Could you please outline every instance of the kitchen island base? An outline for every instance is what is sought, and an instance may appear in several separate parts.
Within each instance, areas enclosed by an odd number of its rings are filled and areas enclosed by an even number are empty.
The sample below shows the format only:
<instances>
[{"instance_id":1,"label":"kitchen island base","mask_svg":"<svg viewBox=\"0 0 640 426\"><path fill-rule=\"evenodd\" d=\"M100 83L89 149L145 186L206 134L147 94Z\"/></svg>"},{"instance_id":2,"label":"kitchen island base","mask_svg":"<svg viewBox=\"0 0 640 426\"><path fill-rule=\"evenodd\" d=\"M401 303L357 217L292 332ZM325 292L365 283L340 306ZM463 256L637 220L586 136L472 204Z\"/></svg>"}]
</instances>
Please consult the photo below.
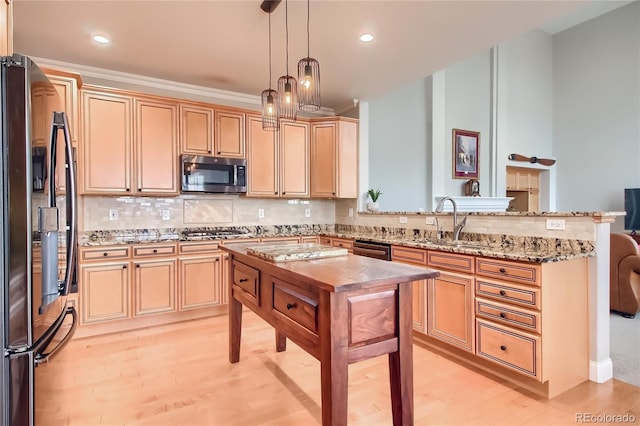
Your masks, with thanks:
<instances>
[{"instance_id":1,"label":"kitchen island base","mask_svg":"<svg viewBox=\"0 0 640 426\"><path fill-rule=\"evenodd\" d=\"M246 254L246 247L236 246L225 248L230 254L229 359L231 363L239 363L243 304L276 329L276 350L285 351L287 337L321 362L322 425L347 425L348 377L348 364L382 355L388 355L393 425L413 425L413 393L411 281L437 276L438 272L425 268L396 264L350 254L341 257L274 264Z\"/></svg>"}]
</instances>

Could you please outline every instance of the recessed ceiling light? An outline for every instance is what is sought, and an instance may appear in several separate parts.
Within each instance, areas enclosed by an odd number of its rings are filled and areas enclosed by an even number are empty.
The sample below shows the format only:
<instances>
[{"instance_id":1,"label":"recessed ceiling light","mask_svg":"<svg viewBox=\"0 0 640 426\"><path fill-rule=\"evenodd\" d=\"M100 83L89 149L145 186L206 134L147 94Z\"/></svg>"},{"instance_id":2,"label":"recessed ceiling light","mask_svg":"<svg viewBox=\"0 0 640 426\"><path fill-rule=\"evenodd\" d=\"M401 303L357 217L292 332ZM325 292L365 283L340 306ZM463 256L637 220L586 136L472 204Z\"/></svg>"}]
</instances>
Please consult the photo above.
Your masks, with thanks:
<instances>
[{"instance_id":1,"label":"recessed ceiling light","mask_svg":"<svg viewBox=\"0 0 640 426\"><path fill-rule=\"evenodd\" d=\"M94 35L92 38L94 41L100 44L109 44L110 42L109 38L107 36L103 35Z\"/></svg>"},{"instance_id":2,"label":"recessed ceiling light","mask_svg":"<svg viewBox=\"0 0 640 426\"><path fill-rule=\"evenodd\" d=\"M373 35L369 33L365 33L360 36L360 40L363 42L369 42L373 40Z\"/></svg>"}]
</instances>

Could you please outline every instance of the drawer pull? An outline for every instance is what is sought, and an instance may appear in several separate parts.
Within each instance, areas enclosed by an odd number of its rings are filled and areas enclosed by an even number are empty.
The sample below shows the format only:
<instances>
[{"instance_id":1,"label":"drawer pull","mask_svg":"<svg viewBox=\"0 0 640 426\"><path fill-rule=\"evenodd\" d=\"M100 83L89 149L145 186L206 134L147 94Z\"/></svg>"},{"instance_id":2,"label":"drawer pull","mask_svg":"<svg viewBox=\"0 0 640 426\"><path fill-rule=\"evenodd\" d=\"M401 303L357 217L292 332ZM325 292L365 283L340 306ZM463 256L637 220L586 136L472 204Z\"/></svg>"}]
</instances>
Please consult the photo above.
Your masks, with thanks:
<instances>
[{"instance_id":1,"label":"drawer pull","mask_svg":"<svg viewBox=\"0 0 640 426\"><path fill-rule=\"evenodd\" d=\"M500 268L499 271L501 273L505 273L506 272L505 268Z\"/></svg>"},{"instance_id":2,"label":"drawer pull","mask_svg":"<svg viewBox=\"0 0 640 426\"><path fill-rule=\"evenodd\" d=\"M291 304L292 303L286 303L288 304L286 306L288 310L292 309L296 307L296 304L295 303Z\"/></svg>"},{"instance_id":3,"label":"drawer pull","mask_svg":"<svg viewBox=\"0 0 640 426\"><path fill-rule=\"evenodd\" d=\"M159 251L157 249L153 249L153 253L157 253Z\"/></svg>"},{"instance_id":4,"label":"drawer pull","mask_svg":"<svg viewBox=\"0 0 640 426\"><path fill-rule=\"evenodd\" d=\"M246 278L242 278L238 281L241 282L246 282L249 280Z\"/></svg>"},{"instance_id":5,"label":"drawer pull","mask_svg":"<svg viewBox=\"0 0 640 426\"><path fill-rule=\"evenodd\" d=\"M500 348L502 351L506 351L507 349L508 348L504 345L501 345Z\"/></svg>"},{"instance_id":6,"label":"drawer pull","mask_svg":"<svg viewBox=\"0 0 640 426\"><path fill-rule=\"evenodd\" d=\"M500 290L499 293L501 296L505 296L506 294L507 293L503 290Z\"/></svg>"},{"instance_id":7,"label":"drawer pull","mask_svg":"<svg viewBox=\"0 0 640 426\"><path fill-rule=\"evenodd\" d=\"M105 256L108 256L108 254L109 253L105 252L104 251L103 256L107 257Z\"/></svg>"},{"instance_id":8,"label":"drawer pull","mask_svg":"<svg viewBox=\"0 0 640 426\"><path fill-rule=\"evenodd\" d=\"M502 318L506 318L506 314L504 312L500 312L499 316Z\"/></svg>"},{"instance_id":9,"label":"drawer pull","mask_svg":"<svg viewBox=\"0 0 640 426\"><path fill-rule=\"evenodd\" d=\"M127 269L127 265L123 265L122 269Z\"/></svg>"}]
</instances>

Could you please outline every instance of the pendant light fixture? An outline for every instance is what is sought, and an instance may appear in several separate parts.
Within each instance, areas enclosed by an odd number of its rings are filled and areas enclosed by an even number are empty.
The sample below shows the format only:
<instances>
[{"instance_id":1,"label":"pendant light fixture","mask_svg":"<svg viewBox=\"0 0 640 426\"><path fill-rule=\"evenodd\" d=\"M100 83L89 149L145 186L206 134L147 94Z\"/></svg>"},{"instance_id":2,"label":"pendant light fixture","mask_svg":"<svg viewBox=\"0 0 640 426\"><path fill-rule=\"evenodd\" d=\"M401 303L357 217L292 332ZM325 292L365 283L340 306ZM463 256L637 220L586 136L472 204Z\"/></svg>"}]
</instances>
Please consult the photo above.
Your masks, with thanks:
<instances>
[{"instance_id":1,"label":"pendant light fixture","mask_svg":"<svg viewBox=\"0 0 640 426\"><path fill-rule=\"evenodd\" d=\"M271 9L269 12L269 89L262 91L262 129L269 131L279 131L278 98L278 92L271 89Z\"/></svg>"},{"instance_id":2,"label":"pendant light fixture","mask_svg":"<svg viewBox=\"0 0 640 426\"><path fill-rule=\"evenodd\" d=\"M298 106L297 93L297 82L295 77L289 75L288 70L288 0L285 0L285 17L286 39L286 74L278 79L278 90L280 94L279 103L279 116L280 120L289 121L295 121Z\"/></svg>"},{"instance_id":3,"label":"pendant light fixture","mask_svg":"<svg viewBox=\"0 0 640 426\"><path fill-rule=\"evenodd\" d=\"M315 59L310 57L309 40L310 2L311 1L307 0L307 46L308 48L307 57L301 59L298 63L298 72L299 90L298 97L300 109L306 111L315 111L320 109L320 73L319 62Z\"/></svg>"}]
</instances>

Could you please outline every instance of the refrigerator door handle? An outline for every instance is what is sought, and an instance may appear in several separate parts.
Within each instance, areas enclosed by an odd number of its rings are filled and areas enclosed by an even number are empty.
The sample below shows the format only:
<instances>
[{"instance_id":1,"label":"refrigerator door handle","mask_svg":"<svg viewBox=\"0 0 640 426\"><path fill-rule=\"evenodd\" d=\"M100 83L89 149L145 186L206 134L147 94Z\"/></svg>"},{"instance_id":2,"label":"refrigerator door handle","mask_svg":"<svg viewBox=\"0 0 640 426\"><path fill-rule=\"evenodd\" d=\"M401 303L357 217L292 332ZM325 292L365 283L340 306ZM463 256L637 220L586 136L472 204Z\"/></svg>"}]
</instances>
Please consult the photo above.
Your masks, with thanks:
<instances>
[{"instance_id":1,"label":"refrigerator door handle","mask_svg":"<svg viewBox=\"0 0 640 426\"><path fill-rule=\"evenodd\" d=\"M70 135L67 115L63 112L53 112L53 118L52 151L52 162L55 157L53 153L56 144L54 134L57 138L57 130L62 128L64 135L65 149L65 153L66 203L66 240L67 246L65 276L63 281L59 290L61 295L67 295L74 279L76 275L77 251L78 236L77 227L77 187L75 159ZM50 197L50 205L55 205L55 192L51 200ZM50 183L50 191L49 195L51 198L51 189L55 186Z\"/></svg>"},{"instance_id":2,"label":"refrigerator door handle","mask_svg":"<svg viewBox=\"0 0 640 426\"><path fill-rule=\"evenodd\" d=\"M53 325L49 338L42 342L39 348L36 348L36 355L34 359L35 364L38 365L43 363L47 363L68 343L75 332L77 325L77 313L74 307L70 305L66 307L64 315L60 316L58 323ZM48 346L59 329L62 325L67 316L68 315L72 315L72 322L71 326L65 335L54 348L47 352L40 352L40 350L46 350Z\"/></svg>"}]
</instances>

